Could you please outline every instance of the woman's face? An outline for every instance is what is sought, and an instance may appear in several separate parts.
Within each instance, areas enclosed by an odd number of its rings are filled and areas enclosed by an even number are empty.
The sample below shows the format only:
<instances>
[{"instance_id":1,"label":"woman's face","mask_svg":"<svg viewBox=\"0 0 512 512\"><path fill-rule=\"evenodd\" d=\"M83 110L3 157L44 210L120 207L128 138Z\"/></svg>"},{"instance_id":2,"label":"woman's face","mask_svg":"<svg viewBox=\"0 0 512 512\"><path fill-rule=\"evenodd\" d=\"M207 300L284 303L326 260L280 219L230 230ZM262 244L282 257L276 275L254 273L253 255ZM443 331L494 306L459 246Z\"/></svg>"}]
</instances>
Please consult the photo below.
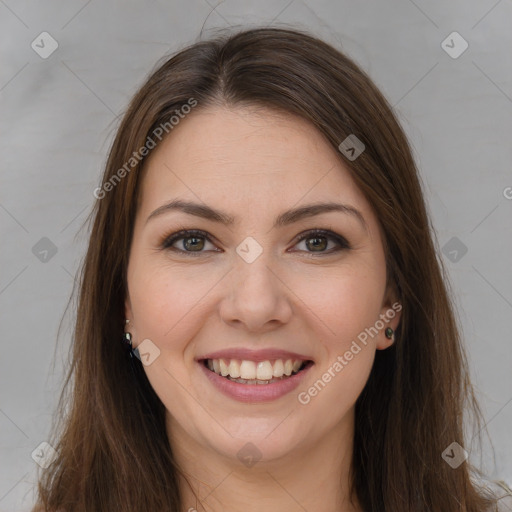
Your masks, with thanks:
<instances>
[{"instance_id":1,"label":"woman's face","mask_svg":"<svg viewBox=\"0 0 512 512\"><path fill-rule=\"evenodd\" d=\"M210 107L187 116L153 152L147 163L129 260L126 311L134 346L138 346L148 379L167 410L168 429L178 444L234 459L253 450L266 461L292 455L334 436L350 436L353 422L354 405L370 374L376 349L386 349L392 342L383 334L386 327L396 328L400 314L392 306L394 297L386 291L385 257L377 218L337 154L316 129L303 120L262 109ZM195 204L187 209L164 206L176 200ZM295 370L306 361L313 361L294 376L283 376L283 371ZM326 202L341 205L339 209L313 208ZM169 236L181 230L201 230L197 233L180 234L174 241ZM245 376L247 384L231 380ZM317 228L330 233L314 233Z\"/></svg>"}]
</instances>

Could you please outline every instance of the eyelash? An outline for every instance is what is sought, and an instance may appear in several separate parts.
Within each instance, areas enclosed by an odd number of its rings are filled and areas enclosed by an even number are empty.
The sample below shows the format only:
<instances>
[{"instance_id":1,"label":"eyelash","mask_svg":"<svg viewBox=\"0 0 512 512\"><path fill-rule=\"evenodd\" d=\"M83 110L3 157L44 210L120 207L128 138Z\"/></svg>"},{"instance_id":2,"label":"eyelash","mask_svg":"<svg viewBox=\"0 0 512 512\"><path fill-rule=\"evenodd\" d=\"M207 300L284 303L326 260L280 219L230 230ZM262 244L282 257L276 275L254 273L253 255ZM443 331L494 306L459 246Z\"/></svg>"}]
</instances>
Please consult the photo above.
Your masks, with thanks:
<instances>
[{"instance_id":1,"label":"eyelash","mask_svg":"<svg viewBox=\"0 0 512 512\"><path fill-rule=\"evenodd\" d=\"M213 242L205 231L194 229L184 229L164 237L160 247L163 250L170 250L195 257L200 255L207 251L187 251L173 247L171 247L176 241L189 238L196 237L203 238L212 244ZM336 249L317 253L307 251L312 257L316 257L318 255L329 255L344 250L348 250L352 248L345 238L329 230L319 229L313 229L301 234L295 244L297 244L304 240L309 238L320 237L330 238L338 243L340 247Z\"/></svg>"}]
</instances>

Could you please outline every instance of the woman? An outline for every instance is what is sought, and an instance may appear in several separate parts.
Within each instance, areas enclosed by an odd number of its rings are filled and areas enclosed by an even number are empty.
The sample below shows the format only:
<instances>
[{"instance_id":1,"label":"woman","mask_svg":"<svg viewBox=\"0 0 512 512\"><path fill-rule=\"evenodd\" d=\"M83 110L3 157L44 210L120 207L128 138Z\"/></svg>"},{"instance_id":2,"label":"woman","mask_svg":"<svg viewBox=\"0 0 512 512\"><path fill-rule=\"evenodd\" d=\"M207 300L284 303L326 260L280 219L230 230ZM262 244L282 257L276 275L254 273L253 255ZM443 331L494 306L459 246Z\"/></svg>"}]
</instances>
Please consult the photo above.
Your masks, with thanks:
<instances>
[{"instance_id":1,"label":"woman","mask_svg":"<svg viewBox=\"0 0 512 512\"><path fill-rule=\"evenodd\" d=\"M178 53L155 71L132 100L111 149L101 186L97 188L93 228L83 269L71 366L66 383L74 376L74 387L61 431L50 443L59 454L39 481L40 509L52 511L217 511L251 510L395 511L483 511L506 505L477 483L477 471L466 458L470 448L463 435L463 411L469 406L480 432L481 415L470 384L466 361L434 244L417 171L405 136L387 102L368 77L348 57L312 36L297 31L262 28L196 44Z\"/></svg>"}]
</instances>

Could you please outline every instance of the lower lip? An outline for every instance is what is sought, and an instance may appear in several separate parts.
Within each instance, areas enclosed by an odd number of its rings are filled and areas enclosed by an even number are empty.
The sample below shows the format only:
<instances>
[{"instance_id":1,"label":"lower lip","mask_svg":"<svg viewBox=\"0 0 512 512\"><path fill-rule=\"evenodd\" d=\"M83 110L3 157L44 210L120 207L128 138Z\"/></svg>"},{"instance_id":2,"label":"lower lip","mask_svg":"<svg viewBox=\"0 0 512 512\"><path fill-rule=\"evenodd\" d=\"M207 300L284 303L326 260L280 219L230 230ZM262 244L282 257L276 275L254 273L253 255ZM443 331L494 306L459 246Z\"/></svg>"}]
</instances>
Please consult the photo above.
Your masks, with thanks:
<instances>
[{"instance_id":1,"label":"lower lip","mask_svg":"<svg viewBox=\"0 0 512 512\"><path fill-rule=\"evenodd\" d=\"M198 363L209 380L220 392L229 397L242 402L267 402L275 400L287 394L296 389L314 364L310 361L305 368L296 374L279 381L268 384L243 384L232 381L215 373L207 368L201 360Z\"/></svg>"}]
</instances>

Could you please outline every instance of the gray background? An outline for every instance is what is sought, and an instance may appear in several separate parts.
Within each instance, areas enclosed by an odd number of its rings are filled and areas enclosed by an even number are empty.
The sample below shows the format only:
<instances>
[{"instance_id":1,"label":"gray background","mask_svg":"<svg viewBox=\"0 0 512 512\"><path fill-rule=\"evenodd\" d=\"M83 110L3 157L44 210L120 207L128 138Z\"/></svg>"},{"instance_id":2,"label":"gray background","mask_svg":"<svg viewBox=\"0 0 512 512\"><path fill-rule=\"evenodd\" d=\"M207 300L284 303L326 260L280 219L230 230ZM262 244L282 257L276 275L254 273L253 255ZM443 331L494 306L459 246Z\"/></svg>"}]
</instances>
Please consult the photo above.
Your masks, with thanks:
<instances>
[{"instance_id":1,"label":"gray background","mask_svg":"<svg viewBox=\"0 0 512 512\"><path fill-rule=\"evenodd\" d=\"M57 333L85 247L87 230L78 231L93 205L93 189L97 186L119 116L135 91L160 58L206 36L214 29L231 25L289 24L309 30L348 53L366 70L393 104L413 146L439 242L439 257L447 267L467 346L472 374L496 455L494 462L490 443L485 443L482 463L490 476L512 483L512 352L511 336L512 304L511 237L512 184L510 136L512 132L512 4L510 0L432 1L267 0L258 2L201 0L179 1L28 1L0 0L1 163L0 216L1 229L0 306L2 311L0 373L0 511L30 510L37 467L30 454L46 438L62 382L62 370L70 340L71 315L65 316L56 353ZM59 43L56 51L44 60L30 45L45 30ZM455 30L470 44L458 58L452 58L440 44ZM56 254L42 252L48 241L38 242L46 236L58 250ZM479 464L480 456L469 446L470 457ZM455 52L462 46L448 41Z\"/></svg>"}]
</instances>

